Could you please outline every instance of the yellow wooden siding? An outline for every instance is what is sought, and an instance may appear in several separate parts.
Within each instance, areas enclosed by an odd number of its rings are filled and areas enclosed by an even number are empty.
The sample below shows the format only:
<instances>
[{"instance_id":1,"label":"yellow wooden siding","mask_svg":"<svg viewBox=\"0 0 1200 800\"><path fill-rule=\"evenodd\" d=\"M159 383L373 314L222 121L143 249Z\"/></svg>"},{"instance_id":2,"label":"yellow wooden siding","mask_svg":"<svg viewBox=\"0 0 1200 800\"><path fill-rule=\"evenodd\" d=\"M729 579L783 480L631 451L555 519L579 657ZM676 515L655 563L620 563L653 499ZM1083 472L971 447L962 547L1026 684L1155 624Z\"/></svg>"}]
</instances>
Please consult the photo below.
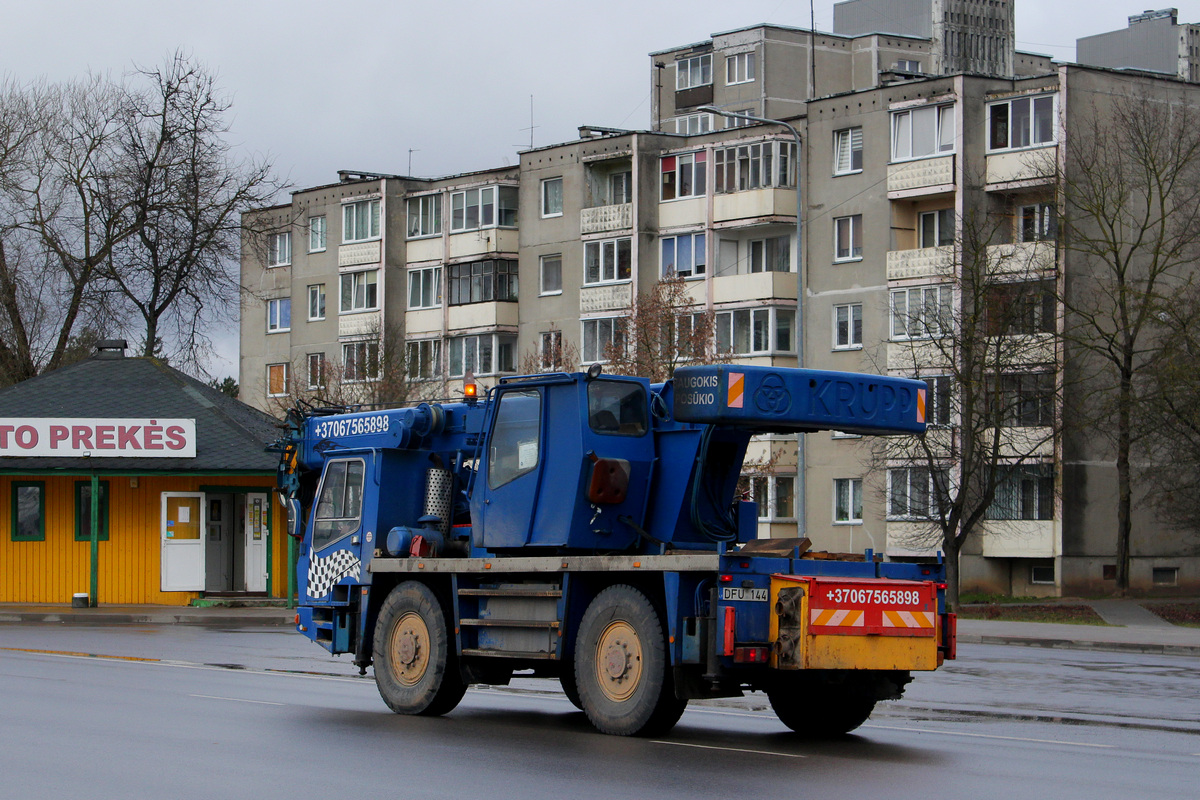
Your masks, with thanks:
<instances>
[{"instance_id":1,"label":"yellow wooden siding","mask_svg":"<svg viewBox=\"0 0 1200 800\"><path fill-rule=\"evenodd\" d=\"M202 486L259 487L270 493L271 521L270 569L272 596L285 597L288 584L286 527L283 510L272 491L275 483L271 477L207 476L188 477L140 476L135 488L128 476L105 478L109 483L109 540L99 542L98 596L101 604L149 604L188 605L200 592L161 592L161 492L196 492ZM0 476L0 602L69 603L75 592L90 592L90 542L75 540L74 483L88 478L80 476L30 476ZM44 482L45 541L12 541L12 481L40 481Z\"/></svg>"}]
</instances>

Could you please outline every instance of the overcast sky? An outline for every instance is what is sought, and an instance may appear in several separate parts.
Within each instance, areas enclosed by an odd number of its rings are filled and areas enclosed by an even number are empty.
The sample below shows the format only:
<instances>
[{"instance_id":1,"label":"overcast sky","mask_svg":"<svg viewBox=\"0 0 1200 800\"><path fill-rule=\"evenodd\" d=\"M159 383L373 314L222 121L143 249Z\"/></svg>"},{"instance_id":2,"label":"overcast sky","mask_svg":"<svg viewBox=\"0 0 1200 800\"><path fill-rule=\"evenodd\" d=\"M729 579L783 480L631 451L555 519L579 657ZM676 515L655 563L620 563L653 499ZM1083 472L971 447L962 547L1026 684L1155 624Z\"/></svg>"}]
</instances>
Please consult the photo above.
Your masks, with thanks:
<instances>
[{"instance_id":1,"label":"overcast sky","mask_svg":"<svg viewBox=\"0 0 1200 800\"><path fill-rule=\"evenodd\" d=\"M299 188L333 182L339 168L430 177L513 164L530 142L531 101L534 145L574 140L581 124L644 129L649 125L651 79L648 53L707 39L714 33L763 23L809 27L809 3L781 0L604 0L584 3L543 0L431 2L363 0L341 3L207 0L203 2L42 0L6 4L0 74L19 79L67 80L90 71L118 75L134 64L154 66L179 47L214 71L234 103L233 136L239 148L271 157L280 175ZM1076 38L1126 27L1128 15L1142 12L1146 4L1108 0L1017 0L1017 48L1072 61ZM833 0L815 0L816 29L832 31ZM1180 22L1200 22L1200 1L1178 3ZM218 374L236 373L236 341L223 347L227 363L213 368Z\"/></svg>"}]
</instances>

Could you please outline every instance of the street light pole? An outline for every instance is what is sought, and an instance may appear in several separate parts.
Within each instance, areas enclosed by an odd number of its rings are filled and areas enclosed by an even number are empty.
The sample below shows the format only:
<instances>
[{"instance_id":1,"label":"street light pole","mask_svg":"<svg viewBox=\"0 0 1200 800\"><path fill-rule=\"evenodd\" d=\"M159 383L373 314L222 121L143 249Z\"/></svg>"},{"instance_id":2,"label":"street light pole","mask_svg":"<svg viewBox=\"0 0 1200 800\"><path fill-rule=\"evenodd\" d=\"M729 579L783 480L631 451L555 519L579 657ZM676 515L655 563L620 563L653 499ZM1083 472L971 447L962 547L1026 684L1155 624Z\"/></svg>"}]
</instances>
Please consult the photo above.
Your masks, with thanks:
<instances>
[{"instance_id":1,"label":"street light pole","mask_svg":"<svg viewBox=\"0 0 1200 800\"><path fill-rule=\"evenodd\" d=\"M803 230L801 168L802 139L796 128L786 121L762 117L744 113L727 111L711 106L701 106L695 110L728 118L781 126L787 129L795 140L796 146L795 166L796 170L795 195L796 203L796 257L798 289L796 323L797 367L805 367L804 311L806 290L804 266L802 252ZM798 436L796 510L798 535L802 537L806 534L806 459L805 434L801 432Z\"/></svg>"}]
</instances>

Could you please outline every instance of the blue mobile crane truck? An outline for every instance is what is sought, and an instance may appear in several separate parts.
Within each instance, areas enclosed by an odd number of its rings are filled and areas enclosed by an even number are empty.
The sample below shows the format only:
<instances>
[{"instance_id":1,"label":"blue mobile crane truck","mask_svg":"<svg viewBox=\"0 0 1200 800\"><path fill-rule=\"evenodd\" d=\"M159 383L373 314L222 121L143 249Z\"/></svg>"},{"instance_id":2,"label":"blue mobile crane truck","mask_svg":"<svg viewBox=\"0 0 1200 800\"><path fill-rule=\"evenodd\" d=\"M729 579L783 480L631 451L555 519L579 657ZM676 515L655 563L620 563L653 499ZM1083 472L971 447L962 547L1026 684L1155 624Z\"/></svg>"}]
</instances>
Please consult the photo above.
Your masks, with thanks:
<instances>
[{"instance_id":1,"label":"blue mobile crane truck","mask_svg":"<svg viewBox=\"0 0 1200 800\"><path fill-rule=\"evenodd\" d=\"M363 674L370 664L384 703L400 714L441 715L455 708L469 684L507 684L515 670L560 679L565 694L601 732L622 735L660 735L677 723L689 699L735 696L762 689L783 724L806 735L839 735L865 722L878 700L899 698L913 671L936 669L955 652L955 617L945 609L943 563L890 563L875 557L808 553L808 539L757 539L757 505L736 492L743 461L752 435L836 430L864 434L922 433L926 384L906 379L802 369L717 365L680 368L664 385L600 372L505 377L482 398L467 396L463 401L375 411L293 409L281 440L280 489L288 508L290 532L299 539L297 629L334 654L351 653Z\"/></svg>"}]
</instances>

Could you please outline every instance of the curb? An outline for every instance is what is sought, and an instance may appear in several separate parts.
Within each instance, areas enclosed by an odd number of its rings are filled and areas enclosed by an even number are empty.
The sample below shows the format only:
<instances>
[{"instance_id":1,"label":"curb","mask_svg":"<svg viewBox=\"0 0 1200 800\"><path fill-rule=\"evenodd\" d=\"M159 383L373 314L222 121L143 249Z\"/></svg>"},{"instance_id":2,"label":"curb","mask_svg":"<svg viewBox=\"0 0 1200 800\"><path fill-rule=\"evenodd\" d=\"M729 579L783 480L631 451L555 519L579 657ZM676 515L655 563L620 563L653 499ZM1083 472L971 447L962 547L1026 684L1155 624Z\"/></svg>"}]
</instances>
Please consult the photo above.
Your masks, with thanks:
<instances>
[{"instance_id":1,"label":"curb","mask_svg":"<svg viewBox=\"0 0 1200 800\"><path fill-rule=\"evenodd\" d=\"M1053 649L1118 652L1127 653L1200 657L1200 646L1190 645L1172 645L1153 643L1107 642L1044 638L972 634L958 633L957 638L958 644L980 644L1026 646Z\"/></svg>"},{"instance_id":2,"label":"curb","mask_svg":"<svg viewBox=\"0 0 1200 800\"><path fill-rule=\"evenodd\" d=\"M173 614L169 612L151 614L35 612L10 613L0 612L0 624L30 624L90 626L137 625L163 625L167 624L230 628L289 627L293 625L294 613L248 616L244 614Z\"/></svg>"}]
</instances>

